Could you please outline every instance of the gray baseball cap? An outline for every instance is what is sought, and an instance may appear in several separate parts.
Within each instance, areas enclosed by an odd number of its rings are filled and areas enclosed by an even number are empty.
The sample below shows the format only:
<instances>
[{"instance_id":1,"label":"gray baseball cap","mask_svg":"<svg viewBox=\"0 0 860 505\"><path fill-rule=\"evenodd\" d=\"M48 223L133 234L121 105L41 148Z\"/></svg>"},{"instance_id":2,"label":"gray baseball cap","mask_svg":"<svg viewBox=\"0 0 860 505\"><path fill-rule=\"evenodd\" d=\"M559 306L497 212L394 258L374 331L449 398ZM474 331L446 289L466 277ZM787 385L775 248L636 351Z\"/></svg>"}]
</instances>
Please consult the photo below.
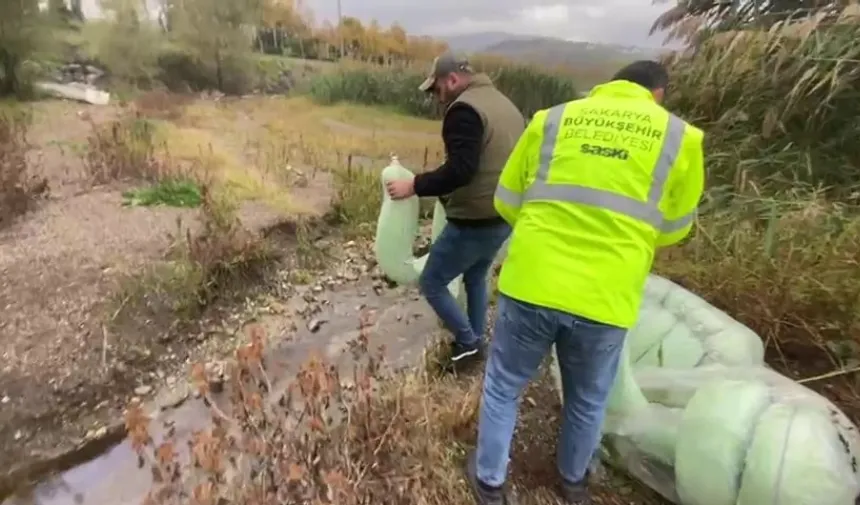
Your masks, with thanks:
<instances>
[{"instance_id":1,"label":"gray baseball cap","mask_svg":"<svg viewBox=\"0 0 860 505\"><path fill-rule=\"evenodd\" d=\"M419 87L419 90L423 92L431 92L438 77L443 77L455 72L460 72L473 73L474 69L464 55L456 54L450 51L447 51L434 59L428 76Z\"/></svg>"}]
</instances>

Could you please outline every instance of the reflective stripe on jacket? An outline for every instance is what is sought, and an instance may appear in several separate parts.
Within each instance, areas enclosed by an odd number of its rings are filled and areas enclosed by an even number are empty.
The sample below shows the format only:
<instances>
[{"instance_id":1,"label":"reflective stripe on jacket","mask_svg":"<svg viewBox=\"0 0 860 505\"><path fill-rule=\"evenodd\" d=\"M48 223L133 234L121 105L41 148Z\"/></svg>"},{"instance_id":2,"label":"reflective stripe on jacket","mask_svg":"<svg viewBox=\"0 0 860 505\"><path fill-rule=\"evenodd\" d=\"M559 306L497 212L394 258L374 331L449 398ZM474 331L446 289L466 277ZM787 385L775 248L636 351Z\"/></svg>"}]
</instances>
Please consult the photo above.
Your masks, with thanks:
<instances>
[{"instance_id":1,"label":"reflective stripe on jacket","mask_svg":"<svg viewBox=\"0 0 860 505\"><path fill-rule=\"evenodd\" d=\"M536 113L504 167L495 195L496 210L515 227L499 280L499 290L512 298L578 315L605 324L628 328L635 324L647 275L651 267L655 248L677 243L689 233L704 184L703 132L661 108L647 89L627 81L614 81L594 88L587 98L566 103Z\"/></svg>"}]
</instances>

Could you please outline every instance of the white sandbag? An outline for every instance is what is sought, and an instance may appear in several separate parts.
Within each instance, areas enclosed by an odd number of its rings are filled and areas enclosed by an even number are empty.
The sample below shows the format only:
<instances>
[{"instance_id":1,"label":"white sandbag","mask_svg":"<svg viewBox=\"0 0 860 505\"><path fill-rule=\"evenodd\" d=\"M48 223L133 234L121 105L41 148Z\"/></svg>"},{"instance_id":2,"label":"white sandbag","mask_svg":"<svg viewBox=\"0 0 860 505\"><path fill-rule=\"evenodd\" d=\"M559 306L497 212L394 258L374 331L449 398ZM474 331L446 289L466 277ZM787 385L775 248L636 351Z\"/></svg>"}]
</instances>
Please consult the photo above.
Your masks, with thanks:
<instances>
[{"instance_id":1,"label":"white sandbag","mask_svg":"<svg viewBox=\"0 0 860 505\"><path fill-rule=\"evenodd\" d=\"M420 202L417 196L395 201L390 198L384 185L389 181L415 178L414 174L400 164L397 158L393 157L391 162L381 173L383 200L378 220L374 246L374 252L381 271L391 279L399 284L413 284L417 282L427 260L426 254L419 258L413 256L413 246L419 230ZM442 206L438 201L434 210L431 239L435 240L442 231L446 223L446 217ZM448 288L451 293L463 305L465 296L462 286L462 275L449 284Z\"/></svg>"},{"instance_id":2,"label":"white sandbag","mask_svg":"<svg viewBox=\"0 0 860 505\"><path fill-rule=\"evenodd\" d=\"M827 413L810 404L798 403L773 403L763 414L756 425L754 435L746 456L737 505L854 505L860 490L857 474L857 454L850 451L846 435Z\"/></svg>"},{"instance_id":3,"label":"white sandbag","mask_svg":"<svg viewBox=\"0 0 860 505\"><path fill-rule=\"evenodd\" d=\"M416 196L397 201L391 199L385 187L386 182L397 180L406 180L414 178L414 174L394 159L390 165L384 168L381 174L383 201L377 226L374 249L377 261L382 272L394 281L401 284L409 284L417 281L420 271L415 264L415 259L412 253L412 246L418 234L419 200Z\"/></svg>"},{"instance_id":4,"label":"white sandbag","mask_svg":"<svg viewBox=\"0 0 860 505\"><path fill-rule=\"evenodd\" d=\"M860 454L860 439L853 424L828 400L763 365L764 346L756 333L690 292L665 279L652 275L647 282L639 320L628 336L627 348L636 350L638 357L631 365L621 367L610 398L604 430L604 453L614 455L612 461L672 501L684 505L851 505L859 492L855 455Z\"/></svg>"},{"instance_id":5,"label":"white sandbag","mask_svg":"<svg viewBox=\"0 0 860 505\"><path fill-rule=\"evenodd\" d=\"M683 411L674 461L677 494L684 505L734 505L737 499L739 478L746 464L746 456L758 419L770 404L769 387L759 382L721 381L707 384L699 390Z\"/></svg>"}]
</instances>

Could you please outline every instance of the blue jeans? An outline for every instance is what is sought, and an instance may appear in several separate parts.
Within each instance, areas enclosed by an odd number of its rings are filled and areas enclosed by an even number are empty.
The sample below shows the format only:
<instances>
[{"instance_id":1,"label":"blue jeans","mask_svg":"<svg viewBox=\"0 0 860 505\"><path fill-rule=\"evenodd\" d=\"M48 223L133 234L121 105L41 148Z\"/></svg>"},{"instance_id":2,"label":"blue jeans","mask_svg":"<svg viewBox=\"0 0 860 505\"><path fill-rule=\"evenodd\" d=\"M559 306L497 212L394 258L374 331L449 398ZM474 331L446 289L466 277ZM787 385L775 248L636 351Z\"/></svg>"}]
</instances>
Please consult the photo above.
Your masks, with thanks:
<instances>
[{"instance_id":1,"label":"blue jeans","mask_svg":"<svg viewBox=\"0 0 860 505\"><path fill-rule=\"evenodd\" d=\"M488 274L497 253L512 231L507 223L483 227L465 227L448 223L431 247L428 258L419 280L420 291L448 330L453 333L455 339L458 343L469 346L476 344L483 335L488 303L487 280ZM448 284L463 274L468 314L464 314L454 297L449 293Z\"/></svg>"},{"instance_id":2,"label":"blue jeans","mask_svg":"<svg viewBox=\"0 0 860 505\"><path fill-rule=\"evenodd\" d=\"M563 387L563 412L560 438L557 449L557 465L563 479L572 484L582 482L599 441L607 399L616 375L627 330L602 324L566 313L525 303L500 295L497 317L484 382L478 429L477 470L479 480L490 486L501 486L505 480L520 395L555 342Z\"/></svg>"}]
</instances>

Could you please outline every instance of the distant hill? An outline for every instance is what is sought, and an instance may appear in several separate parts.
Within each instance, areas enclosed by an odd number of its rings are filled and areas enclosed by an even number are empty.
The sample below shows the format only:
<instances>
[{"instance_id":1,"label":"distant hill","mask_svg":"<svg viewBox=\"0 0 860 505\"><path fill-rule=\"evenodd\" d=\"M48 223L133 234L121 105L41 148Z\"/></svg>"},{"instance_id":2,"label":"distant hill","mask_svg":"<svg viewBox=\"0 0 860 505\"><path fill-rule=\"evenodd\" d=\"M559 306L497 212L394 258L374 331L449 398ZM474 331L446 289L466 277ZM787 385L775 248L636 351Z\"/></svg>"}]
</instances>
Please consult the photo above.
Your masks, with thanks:
<instances>
[{"instance_id":1,"label":"distant hill","mask_svg":"<svg viewBox=\"0 0 860 505\"><path fill-rule=\"evenodd\" d=\"M522 59L541 64L563 64L571 66L582 66L622 64L640 59L649 59L656 58L659 54L659 50L599 43L583 42L574 42L551 38L538 37L524 40L505 40L492 45L480 51L487 54L494 54L508 57L514 59Z\"/></svg>"},{"instance_id":2,"label":"distant hill","mask_svg":"<svg viewBox=\"0 0 860 505\"><path fill-rule=\"evenodd\" d=\"M583 70L585 83L590 86L607 78L616 70L625 64L640 59L651 59L656 58L667 49L646 48L589 42L573 42L555 38L517 35L501 32L483 32L479 33L452 36L444 38L451 48L457 51L503 56L510 59L550 66L560 65Z\"/></svg>"},{"instance_id":3,"label":"distant hill","mask_svg":"<svg viewBox=\"0 0 860 505\"><path fill-rule=\"evenodd\" d=\"M600 62L607 58L625 60L648 58L656 58L666 48L649 48L590 42L577 42L548 37L512 34L504 32L480 32L442 37L453 50L470 53L483 53L496 54L514 57L538 57L556 63L582 63L591 61Z\"/></svg>"},{"instance_id":4,"label":"distant hill","mask_svg":"<svg viewBox=\"0 0 860 505\"><path fill-rule=\"evenodd\" d=\"M520 40L530 40L533 36L523 36L502 32L481 32L466 34L442 37L448 44L451 49L455 51L469 53L480 52L490 47L505 41Z\"/></svg>"}]
</instances>

